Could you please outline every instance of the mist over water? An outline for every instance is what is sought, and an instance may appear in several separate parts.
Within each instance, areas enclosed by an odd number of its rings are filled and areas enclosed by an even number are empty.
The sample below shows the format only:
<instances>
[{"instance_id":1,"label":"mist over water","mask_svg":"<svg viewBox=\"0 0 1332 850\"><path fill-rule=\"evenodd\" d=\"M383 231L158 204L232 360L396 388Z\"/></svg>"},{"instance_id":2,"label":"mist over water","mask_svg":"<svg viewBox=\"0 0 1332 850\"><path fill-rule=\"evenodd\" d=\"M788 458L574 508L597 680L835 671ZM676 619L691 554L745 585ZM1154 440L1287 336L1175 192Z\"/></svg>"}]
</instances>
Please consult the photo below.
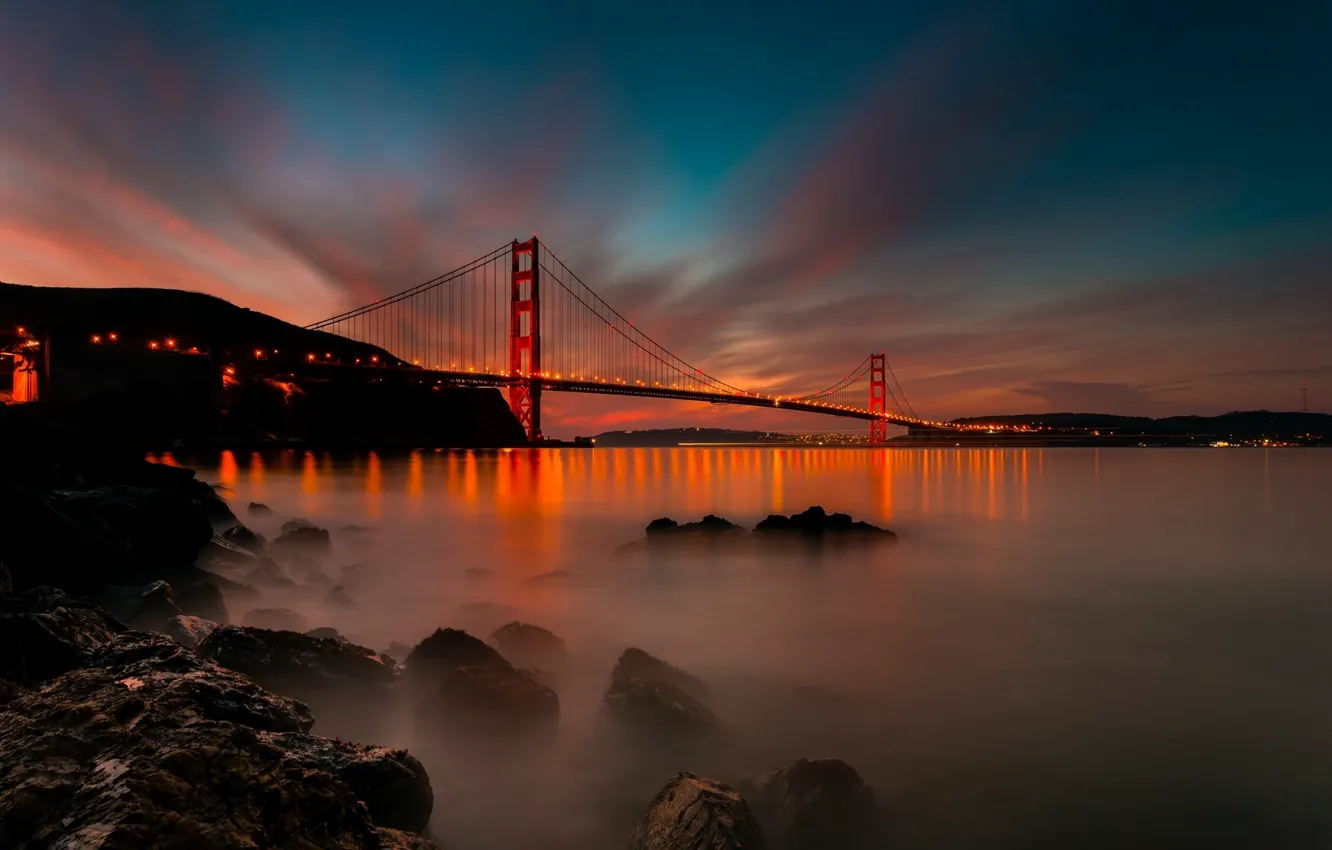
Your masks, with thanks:
<instances>
[{"instance_id":1,"label":"mist over water","mask_svg":"<svg viewBox=\"0 0 1332 850\"><path fill-rule=\"evenodd\" d=\"M453 850L613 847L654 792L678 769L732 781L806 757L841 757L860 770L886 811L893 848L1117 847L1300 848L1332 845L1332 629L1332 451L696 449L438 451L337 457L307 453L168 459L197 466L203 479L221 483L241 520L270 536L285 518L302 516L332 530L335 553L320 569L337 582L344 564L365 565L345 582L356 608L273 597L361 644L384 650L394 641L412 646L438 627L461 626L481 638L515 618L548 628L568 641L574 666L559 678L560 734L555 743L506 747L422 733L404 706L317 710L315 732L408 747L427 764L437 796L432 830ZM617 655L631 644L695 673L714 687L713 706L730 728L724 743L694 748L637 745L608 734L596 711ZM791 513L815 504L895 529L900 540L882 547L617 554L655 516L692 520L713 512L747 527L771 512ZM269 521L245 516L250 500L278 511ZM237 622L249 605L230 603Z\"/></svg>"}]
</instances>

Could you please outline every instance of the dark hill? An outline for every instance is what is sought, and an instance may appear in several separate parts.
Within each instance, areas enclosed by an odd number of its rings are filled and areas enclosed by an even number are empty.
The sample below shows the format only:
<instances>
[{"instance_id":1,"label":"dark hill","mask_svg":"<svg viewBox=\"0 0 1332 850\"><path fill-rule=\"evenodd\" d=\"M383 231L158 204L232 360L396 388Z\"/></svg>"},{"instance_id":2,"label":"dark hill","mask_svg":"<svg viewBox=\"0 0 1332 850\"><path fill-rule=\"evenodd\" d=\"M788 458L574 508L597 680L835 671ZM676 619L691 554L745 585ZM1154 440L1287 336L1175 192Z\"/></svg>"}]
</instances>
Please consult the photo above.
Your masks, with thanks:
<instances>
[{"instance_id":1,"label":"dark hill","mask_svg":"<svg viewBox=\"0 0 1332 850\"><path fill-rule=\"evenodd\" d=\"M121 345L144 345L153 340L175 340L180 351L195 347L205 354L240 357L261 347L270 358L274 348L282 359L298 360L313 352L319 358L345 362L377 356L386 364L402 363L384 350L327 333L305 329L260 312L253 311L203 293L168 289L41 287L0 282L0 327L23 326L38 335L84 340L115 333Z\"/></svg>"},{"instance_id":2,"label":"dark hill","mask_svg":"<svg viewBox=\"0 0 1332 850\"><path fill-rule=\"evenodd\" d=\"M1319 413L1259 411L1230 412L1219 416L1181 416L1156 419L1145 417L1132 417L1093 413L1045 413L965 418L953 421L963 424L1028 425L1034 427L1083 431L1097 430L1125 436L1202 436L1238 440L1289 439L1332 436L1332 415Z\"/></svg>"}]
</instances>

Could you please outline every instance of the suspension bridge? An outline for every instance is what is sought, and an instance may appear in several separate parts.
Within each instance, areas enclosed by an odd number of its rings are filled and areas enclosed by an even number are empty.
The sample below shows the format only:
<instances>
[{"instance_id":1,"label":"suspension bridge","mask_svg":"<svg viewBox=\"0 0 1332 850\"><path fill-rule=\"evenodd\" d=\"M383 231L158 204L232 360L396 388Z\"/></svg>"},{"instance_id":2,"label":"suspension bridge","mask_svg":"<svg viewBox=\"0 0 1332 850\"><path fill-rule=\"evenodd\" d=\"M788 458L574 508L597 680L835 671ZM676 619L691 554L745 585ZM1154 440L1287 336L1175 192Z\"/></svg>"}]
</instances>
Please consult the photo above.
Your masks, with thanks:
<instances>
[{"instance_id":1,"label":"suspension bridge","mask_svg":"<svg viewBox=\"0 0 1332 850\"><path fill-rule=\"evenodd\" d=\"M534 236L530 240L512 242L446 274L396 294L307 326L373 346L393 356L344 365L366 369L405 368L424 371L443 384L498 387L507 391L510 408L532 442L542 439L541 398L546 392L574 392L684 400L792 410L869 421L871 443L883 444L889 424L911 428L963 430L970 427L922 418L914 411L883 352L872 353L826 389L808 394L782 395L739 388L672 353L602 299Z\"/></svg>"}]
</instances>

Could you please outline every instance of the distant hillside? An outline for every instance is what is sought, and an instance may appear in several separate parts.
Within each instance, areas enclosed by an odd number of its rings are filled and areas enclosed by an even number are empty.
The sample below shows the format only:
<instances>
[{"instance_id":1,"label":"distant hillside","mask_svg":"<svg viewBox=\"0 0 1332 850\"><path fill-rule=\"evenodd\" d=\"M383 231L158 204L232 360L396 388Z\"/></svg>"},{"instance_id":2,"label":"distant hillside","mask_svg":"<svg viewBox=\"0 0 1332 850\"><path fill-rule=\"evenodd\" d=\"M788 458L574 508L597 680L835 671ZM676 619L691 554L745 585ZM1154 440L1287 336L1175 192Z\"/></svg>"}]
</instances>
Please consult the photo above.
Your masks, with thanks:
<instances>
[{"instance_id":1,"label":"distant hillside","mask_svg":"<svg viewBox=\"0 0 1332 850\"><path fill-rule=\"evenodd\" d=\"M748 431L712 428L675 428L671 429L655 429L610 431L596 435L596 445L603 447L668 447L688 443L743 443L762 442L786 439L786 435L770 432Z\"/></svg>"},{"instance_id":2,"label":"distant hillside","mask_svg":"<svg viewBox=\"0 0 1332 850\"><path fill-rule=\"evenodd\" d=\"M384 364L400 362L382 349L319 331L311 331L206 294L167 289L42 287L0 283L0 326L22 325L36 334L85 341L96 335L116 334L119 345L144 344L152 340L174 339L182 351L196 346L200 351L239 357L261 346L270 355L275 347L279 358L297 360L313 353L320 358L348 361L377 355Z\"/></svg>"},{"instance_id":3,"label":"distant hillside","mask_svg":"<svg viewBox=\"0 0 1332 850\"><path fill-rule=\"evenodd\" d=\"M1332 438L1332 415L1317 413L1262 411L1233 412L1214 417L1181 416L1156 419L1145 417L1131 417L1094 413L1050 413L964 418L953 421L963 424L1029 425L1035 427L1084 431L1097 430L1128 436L1133 435L1180 436L1191 435L1240 440L1269 439L1293 439L1307 436Z\"/></svg>"}]
</instances>

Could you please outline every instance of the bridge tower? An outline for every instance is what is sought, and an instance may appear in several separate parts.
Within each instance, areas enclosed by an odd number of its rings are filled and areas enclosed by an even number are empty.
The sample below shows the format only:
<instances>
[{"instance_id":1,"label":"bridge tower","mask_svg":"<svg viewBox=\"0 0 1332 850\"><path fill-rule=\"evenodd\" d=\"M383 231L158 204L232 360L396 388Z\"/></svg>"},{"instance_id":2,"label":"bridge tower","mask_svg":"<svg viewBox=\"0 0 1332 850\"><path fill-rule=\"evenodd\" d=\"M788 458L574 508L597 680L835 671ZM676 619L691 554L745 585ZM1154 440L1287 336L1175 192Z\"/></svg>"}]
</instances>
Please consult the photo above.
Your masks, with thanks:
<instances>
[{"instance_id":1,"label":"bridge tower","mask_svg":"<svg viewBox=\"0 0 1332 850\"><path fill-rule=\"evenodd\" d=\"M883 445L887 439L886 420L881 417L887 414L886 399L886 352L870 355L869 411L877 416L870 421L870 445Z\"/></svg>"},{"instance_id":2,"label":"bridge tower","mask_svg":"<svg viewBox=\"0 0 1332 850\"><path fill-rule=\"evenodd\" d=\"M541 440L540 404L541 384L539 287L540 282L539 244L535 235L523 243L512 241L511 291L509 327L510 344L508 372L510 379L508 391L511 410L532 443ZM524 255L528 257L526 265L521 261Z\"/></svg>"}]
</instances>

